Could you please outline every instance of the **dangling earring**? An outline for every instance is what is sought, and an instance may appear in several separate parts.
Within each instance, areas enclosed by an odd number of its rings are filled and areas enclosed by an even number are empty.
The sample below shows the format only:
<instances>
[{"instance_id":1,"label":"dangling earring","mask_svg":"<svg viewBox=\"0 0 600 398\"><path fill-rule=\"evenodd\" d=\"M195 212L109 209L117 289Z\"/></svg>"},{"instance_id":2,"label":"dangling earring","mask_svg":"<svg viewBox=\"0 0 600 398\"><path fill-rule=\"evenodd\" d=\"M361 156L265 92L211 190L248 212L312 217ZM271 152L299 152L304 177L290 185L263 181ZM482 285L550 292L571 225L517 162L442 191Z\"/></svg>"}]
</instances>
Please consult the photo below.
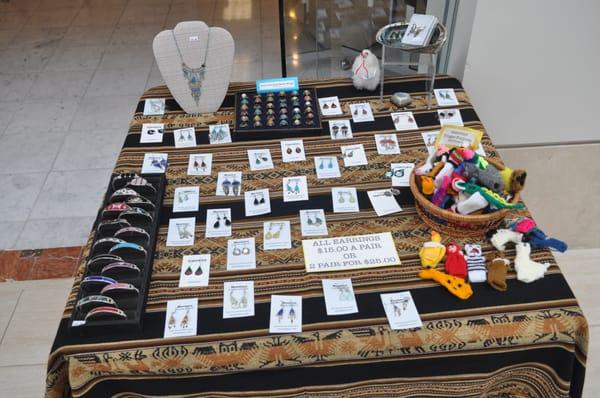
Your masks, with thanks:
<instances>
[{"instance_id":1,"label":"dangling earring","mask_svg":"<svg viewBox=\"0 0 600 398\"><path fill-rule=\"evenodd\" d=\"M324 167L324 161L321 159L319 166L319 169L323 169Z\"/></svg>"},{"instance_id":2,"label":"dangling earring","mask_svg":"<svg viewBox=\"0 0 600 398\"><path fill-rule=\"evenodd\" d=\"M220 227L220 215L217 213L216 212L217 218L217 219L215 223L213 225L214 228L216 229Z\"/></svg>"},{"instance_id":3,"label":"dangling earring","mask_svg":"<svg viewBox=\"0 0 600 398\"><path fill-rule=\"evenodd\" d=\"M233 250L233 255L238 256L241 254L241 250L239 248L235 247Z\"/></svg>"},{"instance_id":4,"label":"dangling earring","mask_svg":"<svg viewBox=\"0 0 600 398\"><path fill-rule=\"evenodd\" d=\"M183 328L187 328L188 326L189 319L188 314L189 314L189 310L188 310L182 319L181 324L180 322L180 327Z\"/></svg>"},{"instance_id":5,"label":"dangling earring","mask_svg":"<svg viewBox=\"0 0 600 398\"><path fill-rule=\"evenodd\" d=\"M267 233L265 235L265 239L268 240L272 239L273 236L271 232L273 223L270 223L269 226Z\"/></svg>"},{"instance_id":6,"label":"dangling earring","mask_svg":"<svg viewBox=\"0 0 600 398\"><path fill-rule=\"evenodd\" d=\"M338 197L339 195L338 202L340 203L344 203L345 201L345 200L343 196L343 192L339 191L338 192Z\"/></svg>"},{"instance_id":7,"label":"dangling earring","mask_svg":"<svg viewBox=\"0 0 600 398\"><path fill-rule=\"evenodd\" d=\"M231 225L231 221L228 219L226 215L223 215L223 219L225 224L226 227L227 225L227 227Z\"/></svg>"},{"instance_id":8,"label":"dangling earring","mask_svg":"<svg viewBox=\"0 0 600 398\"><path fill-rule=\"evenodd\" d=\"M172 329L176 327L176 320L174 316L174 312L176 311L173 311L170 316L169 318L168 327L170 329Z\"/></svg>"},{"instance_id":9,"label":"dangling earring","mask_svg":"<svg viewBox=\"0 0 600 398\"><path fill-rule=\"evenodd\" d=\"M295 319L296 316L295 311L293 308L290 308L288 316L289 316L290 323L293 323Z\"/></svg>"},{"instance_id":10,"label":"dangling earring","mask_svg":"<svg viewBox=\"0 0 600 398\"><path fill-rule=\"evenodd\" d=\"M355 203L356 201L356 200L352 194L353 193L348 192L349 198L349 202L351 203Z\"/></svg>"},{"instance_id":11,"label":"dangling earring","mask_svg":"<svg viewBox=\"0 0 600 398\"><path fill-rule=\"evenodd\" d=\"M278 323L282 323L281 322L283 318L284 312L283 304L281 307L276 314L276 315L278 319Z\"/></svg>"},{"instance_id":12,"label":"dangling earring","mask_svg":"<svg viewBox=\"0 0 600 398\"><path fill-rule=\"evenodd\" d=\"M192 268L190 267L192 266L188 266L188 267L185 271L185 275L188 276L190 276L193 272Z\"/></svg>"},{"instance_id":13,"label":"dangling earring","mask_svg":"<svg viewBox=\"0 0 600 398\"><path fill-rule=\"evenodd\" d=\"M222 188L225 195L228 196L230 191L231 182L227 179L222 183Z\"/></svg>"},{"instance_id":14,"label":"dangling earring","mask_svg":"<svg viewBox=\"0 0 600 398\"><path fill-rule=\"evenodd\" d=\"M202 267L200 265L195 272L194 274L197 276L201 276L203 273Z\"/></svg>"},{"instance_id":15,"label":"dangling earring","mask_svg":"<svg viewBox=\"0 0 600 398\"><path fill-rule=\"evenodd\" d=\"M328 168L331 168L329 169L333 168L333 163L332 158L330 158L328 166Z\"/></svg>"},{"instance_id":16,"label":"dangling earring","mask_svg":"<svg viewBox=\"0 0 600 398\"><path fill-rule=\"evenodd\" d=\"M251 254L250 253L250 249L248 247L244 247L242 250L242 254L245 255Z\"/></svg>"}]
</instances>

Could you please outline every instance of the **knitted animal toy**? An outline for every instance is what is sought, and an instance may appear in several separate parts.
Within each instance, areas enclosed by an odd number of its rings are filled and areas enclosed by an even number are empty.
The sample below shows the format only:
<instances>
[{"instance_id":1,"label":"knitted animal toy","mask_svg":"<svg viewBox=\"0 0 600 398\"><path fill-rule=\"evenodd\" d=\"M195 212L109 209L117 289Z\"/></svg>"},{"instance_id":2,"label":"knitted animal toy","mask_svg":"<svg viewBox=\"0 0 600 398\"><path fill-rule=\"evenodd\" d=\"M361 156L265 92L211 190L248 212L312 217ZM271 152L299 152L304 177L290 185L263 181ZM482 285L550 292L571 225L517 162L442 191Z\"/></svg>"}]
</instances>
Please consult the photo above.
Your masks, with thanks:
<instances>
[{"instance_id":1,"label":"knitted animal toy","mask_svg":"<svg viewBox=\"0 0 600 398\"><path fill-rule=\"evenodd\" d=\"M490 240L492 244L498 251L503 252L506 248L506 244L511 242L516 244L522 242L522 234L508 229L498 229L492 236Z\"/></svg>"},{"instance_id":2,"label":"knitted animal toy","mask_svg":"<svg viewBox=\"0 0 600 398\"><path fill-rule=\"evenodd\" d=\"M457 189L465 191L467 193L473 194L478 191L485 199L491 205L497 208L521 209L525 206L521 203L513 203L515 204L509 202L497 193L485 187L480 187L479 185L467 182L457 181L455 185Z\"/></svg>"},{"instance_id":3,"label":"knitted animal toy","mask_svg":"<svg viewBox=\"0 0 600 398\"><path fill-rule=\"evenodd\" d=\"M431 231L431 241L425 242L419 252L421 263L424 268L435 268L443 258L446 251L446 247L441 243L441 237L439 233L435 231Z\"/></svg>"},{"instance_id":4,"label":"knitted animal toy","mask_svg":"<svg viewBox=\"0 0 600 398\"><path fill-rule=\"evenodd\" d=\"M487 277L486 267L485 263L485 259L482 254L482 249L480 245L476 244L465 244L465 256L467 264L468 270L468 278L469 282L474 283L478 283L485 282Z\"/></svg>"},{"instance_id":5,"label":"knitted animal toy","mask_svg":"<svg viewBox=\"0 0 600 398\"><path fill-rule=\"evenodd\" d=\"M450 293L463 300L468 299L473 293L472 289L469 283L464 280L464 279L450 275L432 268L427 268L419 272L419 277L423 279L431 279L437 282L446 288Z\"/></svg>"},{"instance_id":6,"label":"knitted animal toy","mask_svg":"<svg viewBox=\"0 0 600 398\"><path fill-rule=\"evenodd\" d=\"M551 248L564 253L568 247L566 243L557 239L547 237L545 233L538 228L534 220L528 217L524 217L516 220L509 224L509 228L514 231L523 234L523 240L528 241L533 248Z\"/></svg>"},{"instance_id":7,"label":"knitted animal toy","mask_svg":"<svg viewBox=\"0 0 600 398\"><path fill-rule=\"evenodd\" d=\"M380 79L380 68L379 61L375 55L370 51L365 49L355 58L352 68L353 72L353 76L352 78L354 87L359 90L365 89L371 91L375 90L379 83Z\"/></svg>"},{"instance_id":8,"label":"knitted animal toy","mask_svg":"<svg viewBox=\"0 0 600 398\"><path fill-rule=\"evenodd\" d=\"M515 194L523 190L525 183L527 175L527 171L520 169L516 169L514 170L506 166L503 170L499 171L504 183L505 190L509 193Z\"/></svg>"},{"instance_id":9,"label":"knitted animal toy","mask_svg":"<svg viewBox=\"0 0 600 398\"><path fill-rule=\"evenodd\" d=\"M499 291L507 291L507 285L506 280L508 268L510 261L505 258L494 256L488 256L487 272L487 281L490 286Z\"/></svg>"},{"instance_id":10,"label":"knitted animal toy","mask_svg":"<svg viewBox=\"0 0 600 398\"><path fill-rule=\"evenodd\" d=\"M517 273L517 279L525 283L529 283L544 277L545 272L549 268L550 264L546 263L541 263L533 261L530 257L531 249L530 244L521 242L516 244L515 269Z\"/></svg>"},{"instance_id":11,"label":"knitted animal toy","mask_svg":"<svg viewBox=\"0 0 600 398\"><path fill-rule=\"evenodd\" d=\"M463 253L460 247L456 243L452 243L447 245L446 250L446 254L445 269L448 274L461 278L465 278L467 275L467 264Z\"/></svg>"},{"instance_id":12,"label":"knitted animal toy","mask_svg":"<svg viewBox=\"0 0 600 398\"><path fill-rule=\"evenodd\" d=\"M497 193L502 193L505 187L504 182L498 170L492 164L484 169L479 168L476 164L470 163L464 163L464 172L463 174L468 180L475 179L479 185L484 186Z\"/></svg>"}]
</instances>

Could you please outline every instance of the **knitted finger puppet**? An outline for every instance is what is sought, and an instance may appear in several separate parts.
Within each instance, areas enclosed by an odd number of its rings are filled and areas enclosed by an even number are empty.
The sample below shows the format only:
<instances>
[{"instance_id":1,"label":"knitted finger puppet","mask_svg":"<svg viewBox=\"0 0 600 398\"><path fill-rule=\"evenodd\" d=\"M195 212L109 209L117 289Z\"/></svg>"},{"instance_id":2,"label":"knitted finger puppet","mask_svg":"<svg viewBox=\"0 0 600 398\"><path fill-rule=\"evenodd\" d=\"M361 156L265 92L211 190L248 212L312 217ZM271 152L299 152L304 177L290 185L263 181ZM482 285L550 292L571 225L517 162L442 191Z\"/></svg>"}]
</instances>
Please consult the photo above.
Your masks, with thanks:
<instances>
[{"instance_id":1,"label":"knitted finger puppet","mask_svg":"<svg viewBox=\"0 0 600 398\"><path fill-rule=\"evenodd\" d=\"M440 162L435 165L429 172L428 174L420 176L416 176L416 179L419 180L418 184L421 188L421 192L426 196L433 195L435 190L434 179L435 176L443 166L443 163Z\"/></svg>"},{"instance_id":2,"label":"knitted finger puppet","mask_svg":"<svg viewBox=\"0 0 600 398\"><path fill-rule=\"evenodd\" d=\"M446 246L446 252L445 269L448 274L461 278L465 278L467 275L467 264L463 253L460 247L456 243L451 243Z\"/></svg>"},{"instance_id":3,"label":"knitted finger puppet","mask_svg":"<svg viewBox=\"0 0 600 398\"><path fill-rule=\"evenodd\" d=\"M557 239L547 237L545 233L538 228L534 220L528 217L524 217L516 220L509 224L509 228L512 230L523 234L523 240L529 242L533 248L550 248L564 253L568 247L566 243Z\"/></svg>"},{"instance_id":4,"label":"knitted finger puppet","mask_svg":"<svg viewBox=\"0 0 600 398\"><path fill-rule=\"evenodd\" d=\"M378 59L370 50L364 49L355 59L352 67L353 73L353 84L355 88L360 90L365 89L371 91L375 90L379 83L380 79L379 78L380 68Z\"/></svg>"},{"instance_id":5,"label":"knitted finger puppet","mask_svg":"<svg viewBox=\"0 0 600 398\"><path fill-rule=\"evenodd\" d=\"M490 240L492 244L498 251L503 252L506 248L506 244L511 242L516 244L522 242L522 234L508 229L498 229L492 236Z\"/></svg>"},{"instance_id":6,"label":"knitted finger puppet","mask_svg":"<svg viewBox=\"0 0 600 398\"><path fill-rule=\"evenodd\" d=\"M496 208L500 209L504 208L515 209L521 209L525 206L521 203L511 203L497 193L485 187L482 187L476 184L471 183L467 182L457 181L455 185L456 185L457 189L465 191L467 193L473 194L478 191L485 199L489 204Z\"/></svg>"},{"instance_id":7,"label":"knitted finger puppet","mask_svg":"<svg viewBox=\"0 0 600 398\"><path fill-rule=\"evenodd\" d=\"M503 180L504 184L505 191L508 193L515 194L523 190L525 183L527 175L527 171L520 169L516 169L514 170L508 167L506 167L499 172Z\"/></svg>"},{"instance_id":8,"label":"knitted finger puppet","mask_svg":"<svg viewBox=\"0 0 600 398\"><path fill-rule=\"evenodd\" d=\"M468 269L468 279L470 283L478 283L485 282L487 277L486 266L485 259L482 254L482 249L480 245L476 244L465 244L465 256Z\"/></svg>"},{"instance_id":9,"label":"knitted finger puppet","mask_svg":"<svg viewBox=\"0 0 600 398\"><path fill-rule=\"evenodd\" d=\"M507 285L506 280L508 268L510 261L505 258L493 256L488 257L487 272L487 281L490 286L499 291L507 291Z\"/></svg>"},{"instance_id":10,"label":"knitted finger puppet","mask_svg":"<svg viewBox=\"0 0 600 398\"><path fill-rule=\"evenodd\" d=\"M546 263L539 263L530 259L531 247L528 243L516 243L515 269L517 273L517 279L525 283L529 283L544 277L545 272L549 268L550 264Z\"/></svg>"},{"instance_id":11,"label":"knitted finger puppet","mask_svg":"<svg viewBox=\"0 0 600 398\"><path fill-rule=\"evenodd\" d=\"M419 252L421 263L424 268L435 268L443 258L446 251L446 247L441 243L441 238L440 234L435 231L431 231L431 241L425 242Z\"/></svg>"},{"instance_id":12,"label":"knitted finger puppet","mask_svg":"<svg viewBox=\"0 0 600 398\"><path fill-rule=\"evenodd\" d=\"M463 174L468 180L475 179L479 185L484 186L497 193L502 193L505 187L504 182L498 170L492 165L491 165L484 169L479 168L476 164L466 162L464 165L464 172Z\"/></svg>"},{"instance_id":13,"label":"knitted finger puppet","mask_svg":"<svg viewBox=\"0 0 600 398\"><path fill-rule=\"evenodd\" d=\"M442 182L435 191L435 192L431 200L431 202L435 205L439 207L441 207L445 200L447 195L448 187L450 186L451 182L451 181L450 177L446 176L445 175Z\"/></svg>"},{"instance_id":14,"label":"knitted finger puppet","mask_svg":"<svg viewBox=\"0 0 600 398\"><path fill-rule=\"evenodd\" d=\"M464 215L471 214L482 209L486 208L489 204L480 192L476 192L463 200L459 200L455 207L456 212ZM464 196L459 194L459 199Z\"/></svg>"},{"instance_id":15,"label":"knitted finger puppet","mask_svg":"<svg viewBox=\"0 0 600 398\"><path fill-rule=\"evenodd\" d=\"M463 279L445 273L432 268L428 268L420 271L418 276L423 279L431 279L437 282L446 288L450 293L463 300L468 299L473 293L471 285Z\"/></svg>"}]
</instances>

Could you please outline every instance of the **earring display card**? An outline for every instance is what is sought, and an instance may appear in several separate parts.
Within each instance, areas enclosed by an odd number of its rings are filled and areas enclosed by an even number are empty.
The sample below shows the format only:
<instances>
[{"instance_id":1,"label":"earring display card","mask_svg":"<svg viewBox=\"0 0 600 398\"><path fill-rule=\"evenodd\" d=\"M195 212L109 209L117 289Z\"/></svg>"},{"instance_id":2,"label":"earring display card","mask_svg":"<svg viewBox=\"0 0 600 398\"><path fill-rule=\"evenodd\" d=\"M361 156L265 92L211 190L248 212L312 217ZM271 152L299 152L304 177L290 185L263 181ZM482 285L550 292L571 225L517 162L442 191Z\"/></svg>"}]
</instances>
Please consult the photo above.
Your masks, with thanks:
<instances>
[{"instance_id":1,"label":"earring display card","mask_svg":"<svg viewBox=\"0 0 600 398\"><path fill-rule=\"evenodd\" d=\"M179 286L180 288L193 287L199 287L208 286L210 269L210 262L211 258L210 254L202 254L200 255L185 255L184 254L180 273Z\"/></svg>"},{"instance_id":2,"label":"earring display card","mask_svg":"<svg viewBox=\"0 0 600 398\"><path fill-rule=\"evenodd\" d=\"M391 163L391 172L392 186L397 187L408 187L409 185L410 176L415 166L414 163Z\"/></svg>"},{"instance_id":3,"label":"earring display card","mask_svg":"<svg viewBox=\"0 0 600 398\"><path fill-rule=\"evenodd\" d=\"M456 96L454 89L434 89L434 93L438 106L458 106L459 102Z\"/></svg>"},{"instance_id":4,"label":"earring display card","mask_svg":"<svg viewBox=\"0 0 600 398\"><path fill-rule=\"evenodd\" d=\"M288 163L286 162L304 161L306 160L304 146L302 140L286 140L281 142L282 161Z\"/></svg>"},{"instance_id":5,"label":"earring display card","mask_svg":"<svg viewBox=\"0 0 600 398\"><path fill-rule=\"evenodd\" d=\"M188 169L187 174L190 175L200 176L207 175L211 175L212 162L213 154L191 154L189 157Z\"/></svg>"},{"instance_id":6,"label":"earring display card","mask_svg":"<svg viewBox=\"0 0 600 398\"><path fill-rule=\"evenodd\" d=\"M330 97L320 98L318 100L321 113L324 116L329 116L342 115L343 113L339 100L337 96Z\"/></svg>"},{"instance_id":7,"label":"earring display card","mask_svg":"<svg viewBox=\"0 0 600 398\"><path fill-rule=\"evenodd\" d=\"M256 261L255 238L232 239L228 241L227 254L227 270L233 270L252 269L256 268Z\"/></svg>"},{"instance_id":8,"label":"earring display card","mask_svg":"<svg viewBox=\"0 0 600 398\"><path fill-rule=\"evenodd\" d=\"M216 192L216 196L239 196L241 192L242 172L219 172L218 174Z\"/></svg>"},{"instance_id":9,"label":"earring display card","mask_svg":"<svg viewBox=\"0 0 600 398\"><path fill-rule=\"evenodd\" d=\"M187 218L174 218L169 220L168 234L167 237L166 246L191 246L194 244L195 224L195 217L191 217Z\"/></svg>"},{"instance_id":10,"label":"earring display card","mask_svg":"<svg viewBox=\"0 0 600 398\"><path fill-rule=\"evenodd\" d=\"M223 291L223 319L246 317L254 316L255 312L254 307L254 281L233 281L231 282L224 282Z\"/></svg>"},{"instance_id":11,"label":"earring display card","mask_svg":"<svg viewBox=\"0 0 600 398\"><path fill-rule=\"evenodd\" d=\"M399 131L418 129L418 126L415 120L414 116L412 112L397 112L395 113L391 113L391 117L393 121L395 129Z\"/></svg>"},{"instance_id":12,"label":"earring display card","mask_svg":"<svg viewBox=\"0 0 600 398\"><path fill-rule=\"evenodd\" d=\"M195 217L190 217L188 218L174 218L169 220L168 232L166 246L191 246L194 244L195 222Z\"/></svg>"},{"instance_id":13,"label":"earring display card","mask_svg":"<svg viewBox=\"0 0 600 398\"><path fill-rule=\"evenodd\" d=\"M207 210L205 236L207 238L222 237L226 237L231 236L232 232L231 209L227 208L221 209L211 209Z\"/></svg>"},{"instance_id":14,"label":"earring display card","mask_svg":"<svg viewBox=\"0 0 600 398\"><path fill-rule=\"evenodd\" d=\"M156 174L165 173L168 165L168 153L145 153L141 171L142 174Z\"/></svg>"},{"instance_id":15,"label":"earring display card","mask_svg":"<svg viewBox=\"0 0 600 398\"><path fill-rule=\"evenodd\" d=\"M422 322L410 292L406 292L390 293L380 295L385 312L392 330L399 330L415 328L422 328Z\"/></svg>"},{"instance_id":16,"label":"earring display card","mask_svg":"<svg viewBox=\"0 0 600 398\"><path fill-rule=\"evenodd\" d=\"M166 102L164 98L154 98L145 100L143 114L146 116L164 115L165 111L165 104Z\"/></svg>"},{"instance_id":17,"label":"earring display card","mask_svg":"<svg viewBox=\"0 0 600 398\"><path fill-rule=\"evenodd\" d=\"M357 304L352 285L351 279L323 279L322 283L327 315L331 316L336 315L342 315L356 313L358 312Z\"/></svg>"},{"instance_id":18,"label":"earring display card","mask_svg":"<svg viewBox=\"0 0 600 398\"><path fill-rule=\"evenodd\" d=\"M231 143L232 141L229 124L219 124L215 125L209 125L209 144L218 144Z\"/></svg>"},{"instance_id":19,"label":"earring display card","mask_svg":"<svg viewBox=\"0 0 600 398\"><path fill-rule=\"evenodd\" d=\"M163 140L164 126L165 125L161 123L157 124L153 124L143 123L141 130L140 143L161 143Z\"/></svg>"},{"instance_id":20,"label":"earring display card","mask_svg":"<svg viewBox=\"0 0 600 398\"><path fill-rule=\"evenodd\" d=\"M261 190L247 191L244 194L245 214L247 217L252 216L267 214L271 212L269 189L259 189Z\"/></svg>"},{"instance_id":21,"label":"earring display card","mask_svg":"<svg viewBox=\"0 0 600 398\"><path fill-rule=\"evenodd\" d=\"M300 210L300 216L301 228L302 236L319 236L328 235L328 231L325 214L323 209L310 209L306 210Z\"/></svg>"},{"instance_id":22,"label":"earring display card","mask_svg":"<svg viewBox=\"0 0 600 398\"><path fill-rule=\"evenodd\" d=\"M316 174L318 179L335 178L341 177L340 171L338 163L337 157L333 156L315 156L314 158Z\"/></svg>"},{"instance_id":23,"label":"earring display card","mask_svg":"<svg viewBox=\"0 0 600 398\"><path fill-rule=\"evenodd\" d=\"M396 134L375 134L374 136L378 153L381 155L385 155L400 154L400 149L397 136Z\"/></svg>"},{"instance_id":24,"label":"earring display card","mask_svg":"<svg viewBox=\"0 0 600 398\"><path fill-rule=\"evenodd\" d=\"M368 162L364 148L363 144L356 144L352 145L343 145L340 147L342 154L344 162L344 166L347 167L359 166L368 164Z\"/></svg>"},{"instance_id":25,"label":"earring display card","mask_svg":"<svg viewBox=\"0 0 600 398\"><path fill-rule=\"evenodd\" d=\"M352 187L341 187L339 188L331 188L332 195L333 209L334 213L356 212L360 212L357 196L357 192L356 188Z\"/></svg>"},{"instance_id":26,"label":"earring display card","mask_svg":"<svg viewBox=\"0 0 600 398\"><path fill-rule=\"evenodd\" d=\"M447 125L464 126L460 111L459 109L438 109L437 112L439 121L441 126Z\"/></svg>"},{"instance_id":27,"label":"earring display card","mask_svg":"<svg viewBox=\"0 0 600 398\"><path fill-rule=\"evenodd\" d=\"M77 295L69 324L73 334L94 334L105 333L107 329L113 330L140 329L142 324L142 318L152 272L155 245L166 180L164 175L150 174L123 173L112 175L101 210L99 210L94 226L94 240L87 258L83 277Z\"/></svg>"},{"instance_id":28,"label":"earring display card","mask_svg":"<svg viewBox=\"0 0 600 398\"><path fill-rule=\"evenodd\" d=\"M263 223L263 250L291 249L291 230L290 221L270 221Z\"/></svg>"},{"instance_id":29,"label":"earring display card","mask_svg":"<svg viewBox=\"0 0 600 398\"><path fill-rule=\"evenodd\" d=\"M297 91L268 93L260 93L252 92L238 93L235 98L235 113L236 117L235 128L236 132L258 132L291 131L296 129L309 130L322 128L319 113L316 107L316 91L311 88Z\"/></svg>"},{"instance_id":30,"label":"earring display card","mask_svg":"<svg viewBox=\"0 0 600 398\"><path fill-rule=\"evenodd\" d=\"M251 170L254 171L272 169L274 168L270 150L266 148L264 149L256 149L248 150L249 165Z\"/></svg>"},{"instance_id":31,"label":"earring display card","mask_svg":"<svg viewBox=\"0 0 600 398\"><path fill-rule=\"evenodd\" d=\"M285 202L304 201L309 199L308 193L307 178L306 176L298 176L294 177L283 177L283 201Z\"/></svg>"},{"instance_id":32,"label":"earring display card","mask_svg":"<svg viewBox=\"0 0 600 398\"><path fill-rule=\"evenodd\" d=\"M331 139L335 140L340 139L346 139L353 138L352 127L349 119L338 119L329 121L329 127Z\"/></svg>"},{"instance_id":33,"label":"earring display card","mask_svg":"<svg viewBox=\"0 0 600 398\"><path fill-rule=\"evenodd\" d=\"M167 306L164 333L164 338L168 338L188 336L195 336L197 332L198 298L193 298L191 299L184 299L167 301Z\"/></svg>"},{"instance_id":34,"label":"earring display card","mask_svg":"<svg viewBox=\"0 0 600 398\"><path fill-rule=\"evenodd\" d=\"M192 147L196 146L196 138L195 131L194 127L189 127L187 128L177 129L173 131L175 144L175 148L183 148Z\"/></svg>"},{"instance_id":35,"label":"earring display card","mask_svg":"<svg viewBox=\"0 0 600 398\"><path fill-rule=\"evenodd\" d=\"M379 217L394 213L401 212L402 210L390 189L383 189L379 190L375 190L367 192L372 205L375 211Z\"/></svg>"},{"instance_id":36,"label":"earring display card","mask_svg":"<svg viewBox=\"0 0 600 398\"><path fill-rule=\"evenodd\" d=\"M270 322L269 333L298 333L302 331L302 296L295 296L271 295Z\"/></svg>"},{"instance_id":37,"label":"earring display card","mask_svg":"<svg viewBox=\"0 0 600 398\"><path fill-rule=\"evenodd\" d=\"M191 186L189 187L176 187L174 193L173 212L194 212L198 211L199 207L199 186Z\"/></svg>"},{"instance_id":38,"label":"earring display card","mask_svg":"<svg viewBox=\"0 0 600 398\"><path fill-rule=\"evenodd\" d=\"M435 150L435 143L436 139L440 132L438 129L434 131L425 132L421 133L421 134L429 155L432 155Z\"/></svg>"},{"instance_id":39,"label":"earring display card","mask_svg":"<svg viewBox=\"0 0 600 398\"><path fill-rule=\"evenodd\" d=\"M369 103L361 103L357 104L350 104L349 107L352 114L352 119L354 123L367 122L371 122L375 120L372 111L372 109Z\"/></svg>"}]
</instances>

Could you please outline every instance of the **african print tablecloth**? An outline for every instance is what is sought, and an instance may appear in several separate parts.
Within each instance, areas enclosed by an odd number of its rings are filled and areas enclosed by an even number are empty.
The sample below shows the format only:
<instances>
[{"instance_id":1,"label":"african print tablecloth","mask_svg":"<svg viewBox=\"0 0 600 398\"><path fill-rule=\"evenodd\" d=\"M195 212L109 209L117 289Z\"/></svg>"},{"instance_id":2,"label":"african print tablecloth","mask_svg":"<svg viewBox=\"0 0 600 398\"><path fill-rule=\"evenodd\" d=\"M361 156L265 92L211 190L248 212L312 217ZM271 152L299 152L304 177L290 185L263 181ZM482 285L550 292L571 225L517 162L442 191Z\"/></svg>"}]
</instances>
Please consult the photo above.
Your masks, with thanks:
<instances>
[{"instance_id":1,"label":"african print tablecloth","mask_svg":"<svg viewBox=\"0 0 600 398\"><path fill-rule=\"evenodd\" d=\"M148 90L140 101L114 171L139 171L145 152L167 152L169 156L166 191L143 330L117 334L109 330L101 337L77 337L70 335L67 324L77 293L82 267L77 274L49 360L46 397L165 397L303 397L482 396L579 397L583 386L588 337L587 322L549 250L534 250L531 258L553 264L543 279L531 284L520 283L510 271L507 292L501 293L484 284L474 284L474 294L467 302L455 298L436 283L419 279L418 249L430 236L430 231L416 215L409 189L401 189L403 212L378 218L367 201L361 201L361 213L332 213L331 186L355 186L360 192L391 186L385 175L391 162L418 162L427 156L421 132L440 129L435 109L426 109L424 77L388 78L385 85L386 99L395 91L410 91L418 130L398 132L401 155L377 155L374 133L395 132L389 110L382 111L376 93L356 91L346 78L301 83L317 89L318 97L339 96L346 116L349 103L371 101L376 121L353 124L354 139L331 141L326 116L322 131L234 134L233 144L208 145L208 124L223 122L233 124L233 93L253 90L253 83L233 84L219 112L195 116L184 114L164 86ZM352 279L359 310L358 314L327 317L320 282L325 274L307 274L304 269L298 213L299 209L324 208L330 237L392 231L403 265L335 273L335 277ZM257 269L226 271L226 238L204 239L206 208L231 207L233 220L233 238L256 237ZM167 225L172 213L174 187L200 185L200 206L194 247L166 247ZM242 171L244 190L270 188L272 214L244 219L243 197L215 197L216 177L218 171ZM294 294L303 296L303 332L295 335L270 335L268 331L270 294ZM167 299L199 297L198 336L185 338L162 339ZM391 331L379 298L380 293L410 290L424 323L420 330ZM223 281L254 280L256 305L254 318L222 319ZM340 155L340 145L363 143L369 165L347 168L340 164L342 178L316 179L313 155ZM177 288L183 254L212 254L209 286L202 288ZM290 250L262 251L262 224L265 219L291 219L293 244ZM464 124L469 127L484 129L458 80L440 75L435 87L456 89ZM310 198L309 202L282 203L282 177L307 174ZM303 137L307 158L306 162L281 163L280 138ZM210 152L214 156L211 176L187 176L189 154ZM263 171L249 171L247 149L270 148L276 168ZM139 144L141 124L164 122L166 130L162 144ZM173 128L196 127L198 147L174 149ZM144 98L167 98L166 116L143 116ZM499 156L487 134L482 145L489 156ZM483 236L479 241L488 253L492 248Z\"/></svg>"}]
</instances>

